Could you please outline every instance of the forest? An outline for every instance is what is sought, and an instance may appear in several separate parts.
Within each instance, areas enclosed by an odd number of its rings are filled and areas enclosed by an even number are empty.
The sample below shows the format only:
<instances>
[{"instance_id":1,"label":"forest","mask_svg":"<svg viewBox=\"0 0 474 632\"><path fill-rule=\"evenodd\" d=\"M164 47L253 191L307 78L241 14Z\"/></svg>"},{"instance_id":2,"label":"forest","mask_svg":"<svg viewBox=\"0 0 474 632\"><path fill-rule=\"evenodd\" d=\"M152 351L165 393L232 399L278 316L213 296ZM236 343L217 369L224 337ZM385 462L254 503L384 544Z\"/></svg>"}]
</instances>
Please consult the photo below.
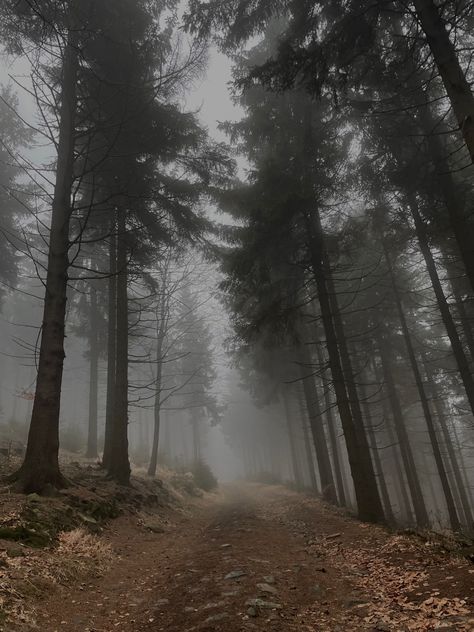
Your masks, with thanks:
<instances>
[{"instance_id":1,"label":"forest","mask_svg":"<svg viewBox=\"0 0 474 632\"><path fill-rule=\"evenodd\" d=\"M474 630L474 80L474 2L467 0L0 0L0 631L216 630L405 631ZM98 605L96 594L115 583L129 583L134 597L109 593ZM37 585L42 571L55 588L37 587L30 595L23 585ZM30 560L19 584L18 558ZM221 580L238 588L222 593Z\"/></svg>"}]
</instances>

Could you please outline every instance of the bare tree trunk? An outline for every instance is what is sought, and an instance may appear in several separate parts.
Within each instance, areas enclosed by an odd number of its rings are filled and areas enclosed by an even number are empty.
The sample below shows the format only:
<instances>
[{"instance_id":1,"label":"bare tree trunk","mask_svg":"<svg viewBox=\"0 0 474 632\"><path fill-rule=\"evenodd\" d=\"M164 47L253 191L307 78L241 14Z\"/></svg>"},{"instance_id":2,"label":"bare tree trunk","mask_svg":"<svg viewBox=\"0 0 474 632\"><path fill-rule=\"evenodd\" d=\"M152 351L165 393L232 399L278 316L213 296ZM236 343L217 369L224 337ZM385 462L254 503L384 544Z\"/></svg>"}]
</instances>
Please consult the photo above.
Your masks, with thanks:
<instances>
[{"instance_id":1,"label":"bare tree trunk","mask_svg":"<svg viewBox=\"0 0 474 632\"><path fill-rule=\"evenodd\" d=\"M98 378L99 356L99 342L98 337L99 323L97 297L97 290L92 282L90 289L90 311L89 350L90 375L89 384L89 407L88 436L86 457L92 459L97 458L98 454Z\"/></svg>"},{"instance_id":2,"label":"bare tree trunk","mask_svg":"<svg viewBox=\"0 0 474 632\"><path fill-rule=\"evenodd\" d=\"M330 397L329 388L323 380L322 384L325 406L325 411L327 422L328 432L332 450L332 454L335 474L339 503L342 507L346 507L345 481L345 474L341 462L339 441L336 432L336 420L334 416L332 408L333 404ZM318 360L321 370L326 365L320 345L316 343Z\"/></svg>"},{"instance_id":3,"label":"bare tree trunk","mask_svg":"<svg viewBox=\"0 0 474 632\"><path fill-rule=\"evenodd\" d=\"M463 297L452 284L456 306L459 315L459 319L470 356L469 361L474 363L474 336L472 326L472 319L468 315Z\"/></svg>"},{"instance_id":4,"label":"bare tree trunk","mask_svg":"<svg viewBox=\"0 0 474 632\"><path fill-rule=\"evenodd\" d=\"M375 469L380 489L381 497L387 522L391 525L395 525L396 521L393 512L391 501L381 460L376 437L373 425L373 421L365 385L361 383L359 388L361 393L362 403L364 410L364 415L366 423L368 437L373 456Z\"/></svg>"},{"instance_id":5,"label":"bare tree trunk","mask_svg":"<svg viewBox=\"0 0 474 632\"><path fill-rule=\"evenodd\" d=\"M201 460L201 443L200 438L199 417L197 409L193 408L191 412L191 425L193 444L193 460L195 464ZM256 459L255 452L253 449L252 454L254 464L254 468L256 468Z\"/></svg>"},{"instance_id":6,"label":"bare tree trunk","mask_svg":"<svg viewBox=\"0 0 474 632\"><path fill-rule=\"evenodd\" d=\"M311 368L311 360L307 347L302 347L300 351L301 355L301 359L300 370L303 383L304 393L312 434L314 447L316 452L319 475L321 483L321 492L324 499L331 503L337 504L337 498L324 428L322 421L322 413L320 408L318 395L314 379L309 373Z\"/></svg>"},{"instance_id":7,"label":"bare tree trunk","mask_svg":"<svg viewBox=\"0 0 474 632\"><path fill-rule=\"evenodd\" d=\"M422 254L424 258L425 262L445 328L447 332L462 381L471 410L474 414L474 381L470 371L469 363L465 353L440 281L433 256L429 245L425 227L417 207L416 202L410 201L410 208L415 224L417 236Z\"/></svg>"},{"instance_id":8,"label":"bare tree trunk","mask_svg":"<svg viewBox=\"0 0 474 632\"><path fill-rule=\"evenodd\" d=\"M462 69L454 46L450 39L446 25L440 13L440 9L433 0L412 0L421 26L425 34L435 62L443 82L472 161L474 161L474 97L469 83Z\"/></svg>"},{"instance_id":9,"label":"bare tree trunk","mask_svg":"<svg viewBox=\"0 0 474 632\"><path fill-rule=\"evenodd\" d=\"M335 390L337 403L345 437L360 519L369 522L384 522L384 516L369 450L363 427L357 429L346 388L346 381L341 361L339 344L344 345L345 340L340 340L341 332L337 333L331 307L331 303L327 285L326 271L327 254L318 209L314 218L307 218L307 233L312 266L317 288L328 352L330 369Z\"/></svg>"},{"instance_id":10,"label":"bare tree trunk","mask_svg":"<svg viewBox=\"0 0 474 632\"><path fill-rule=\"evenodd\" d=\"M382 397L382 410L385 423L385 427L388 439L392 447L392 452L395 469L394 480L398 487L400 506L401 510L409 524L414 524L412 508L408 494L405 476L408 476L407 471L404 473L400 458L402 451L400 441L396 439L393 426L391 422L390 407L387 403L386 399ZM392 398L395 399L395 406L397 409L397 413L405 431L404 435L408 441L401 408L392 375L389 367L387 367L390 373L389 378L391 381L392 396L389 401L392 402ZM371 364L376 379L379 384L387 383L381 372L373 355ZM411 454L411 449L408 443L410 450L410 454L406 460L413 462L413 457ZM392 411L396 410L392 405Z\"/></svg>"},{"instance_id":11,"label":"bare tree trunk","mask_svg":"<svg viewBox=\"0 0 474 632\"><path fill-rule=\"evenodd\" d=\"M363 446L363 450L366 455L366 461L365 466L368 477L369 485L374 484L376 489L371 492L373 493L377 492L378 504L377 511L381 512L379 521L383 521L384 515L383 509L378 489L374 466L371 455L366 431L355 380L351 357L349 351L345 333L343 321L339 306L328 253L324 250L323 255L327 285L329 293L332 312L335 326L342 365L354 423L358 437L359 445Z\"/></svg>"},{"instance_id":12,"label":"bare tree trunk","mask_svg":"<svg viewBox=\"0 0 474 632\"><path fill-rule=\"evenodd\" d=\"M155 477L158 463L158 456L160 435L161 417L161 405L160 401L161 395L161 386L158 391L158 385L155 393L154 414L154 425L153 434L152 447L148 471L148 476Z\"/></svg>"},{"instance_id":13,"label":"bare tree trunk","mask_svg":"<svg viewBox=\"0 0 474 632\"><path fill-rule=\"evenodd\" d=\"M414 524L413 514L409 498L402 465L400 459L399 446L397 442L388 416L386 416L387 420L387 435L392 447L392 453L395 470L393 478L399 500L400 508L402 514L408 524Z\"/></svg>"},{"instance_id":14,"label":"bare tree trunk","mask_svg":"<svg viewBox=\"0 0 474 632\"><path fill-rule=\"evenodd\" d=\"M454 531L460 530L460 525L448 478L439 446L437 435L435 427L415 353L397 285L389 253L384 239L382 235L382 243L385 257L389 272L394 297L406 347L409 361L415 380L419 395L424 417L427 425L430 441L445 497L447 507L451 526Z\"/></svg>"},{"instance_id":15,"label":"bare tree trunk","mask_svg":"<svg viewBox=\"0 0 474 632\"><path fill-rule=\"evenodd\" d=\"M107 346L107 378L105 431L102 465L106 470L110 467L111 461L113 430L115 414L115 407L117 348L117 239L116 234L117 228L116 218L111 223L111 232L109 248L109 269L108 292L108 323Z\"/></svg>"},{"instance_id":16,"label":"bare tree trunk","mask_svg":"<svg viewBox=\"0 0 474 632\"><path fill-rule=\"evenodd\" d=\"M308 428L308 424L309 420L308 416L308 412L305 406L304 395L300 387L298 390L298 400L300 413L300 417L303 434L304 445L306 454L306 458L310 482L311 488L314 492L318 493L318 489L313 452L311 446L310 438Z\"/></svg>"},{"instance_id":17,"label":"bare tree trunk","mask_svg":"<svg viewBox=\"0 0 474 632\"><path fill-rule=\"evenodd\" d=\"M443 264L448 276L458 320L463 334L465 345L469 351L469 363L474 363L474 334L472 324L474 320L470 317L466 308L465 299L467 287L463 287L463 283L469 283L469 279L466 280L465 271L458 268L448 254L444 258Z\"/></svg>"},{"instance_id":18,"label":"bare tree trunk","mask_svg":"<svg viewBox=\"0 0 474 632\"><path fill-rule=\"evenodd\" d=\"M168 321L169 307L167 299L168 295L168 267L166 267L162 276L161 287L157 309L157 326L156 373L155 392L154 415L154 431L151 456L148 471L149 476L155 476L158 460L161 415L163 368L163 359L164 345Z\"/></svg>"},{"instance_id":19,"label":"bare tree trunk","mask_svg":"<svg viewBox=\"0 0 474 632\"><path fill-rule=\"evenodd\" d=\"M73 180L75 133L75 122L77 102L78 46L78 31L71 27L65 50L62 71L62 88L59 118L59 133L56 180L53 198L47 275L36 391L24 463L14 477L26 492L42 492L48 485L60 487L65 485L65 480L60 472L58 459L59 447L59 426L61 391L64 359L64 346L69 258L69 236L71 212L71 191Z\"/></svg>"},{"instance_id":20,"label":"bare tree trunk","mask_svg":"<svg viewBox=\"0 0 474 632\"><path fill-rule=\"evenodd\" d=\"M461 470L463 478L465 489L468 496L469 502L471 507L474 507L474 498L473 498L471 482L468 475L465 459L463 453L462 447L460 442L459 437L455 423L451 422L451 431L454 437L458 460L459 460L459 466Z\"/></svg>"},{"instance_id":21,"label":"bare tree trunk","mask_svg":"<svg viewBox=\"0 0 474 632\"><path fill-rule=\"evenodd\" d=\"M395 430L399 444L401 454L413 505L417 526L424 528L429 527L429 519L424 498L422 489L412 451L399 398L393 377L389 354L386 343L381 339L379 339L380 352L383 374L394 422Z\"/></svg>"},{"instance_id":22,"label":"bare tree trunk","mask_svg":"<svg viewBox=\"0 0 474 632\"><path fill-rule=\"evenodd\" d=\"M304 486L304 483L299 463L298 453L296 443L294 432L294 427L292 419L292 413L290 405L290 392L284 392L282 395L287 425L287 429L290 449L290 458L291 466L297 490L302 490ZM286 386L286 391L290 390Z\"/></svg>"},{"instance_id":23,"label":"bare tree trunk","mask_svg":"<svg viewBox=\"0 0 474 632\"><path fill-rule=\"evenodd\" d=\"M424 358L424 365L429 387L439 423L441 429L452 470L454 479L459 495L459 499L466 521L466 523L470 530L474 530L474 520L472 510L462 476L461 470L459 466L458 460L448 428L447 423L442 404L430 365L426 358Z\"/></svg>"},{"instance_id":24,"label":"bare tree trunk","mask_svg":"<svg viewBox=\"0 0 474 632\"><path fill-rule=\"evenodd\" d=\"M128 254L126 228L126 209L120 208L118 214L117 265L117 347L114 404L114 418L113 422L110 461L108 472L117 482L123 485L128 485L130 481L130 465L128 451L128 331L129 324L128 319Z\"/></svg>"}]
</instances>

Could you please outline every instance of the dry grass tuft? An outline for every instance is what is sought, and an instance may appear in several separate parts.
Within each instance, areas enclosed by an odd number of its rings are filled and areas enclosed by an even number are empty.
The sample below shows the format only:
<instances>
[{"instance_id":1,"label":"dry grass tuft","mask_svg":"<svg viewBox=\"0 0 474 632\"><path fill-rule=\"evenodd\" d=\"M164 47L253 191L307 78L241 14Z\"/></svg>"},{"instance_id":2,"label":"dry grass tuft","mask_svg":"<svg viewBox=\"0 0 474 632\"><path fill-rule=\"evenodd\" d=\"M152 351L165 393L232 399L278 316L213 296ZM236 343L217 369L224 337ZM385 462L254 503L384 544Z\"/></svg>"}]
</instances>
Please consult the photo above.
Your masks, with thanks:
<instances>
[{"instance_id":1,"label":"dry grass tuft","mask_svg":"<svg viewBox=\"0 0 474 632\"><path fill-rule=\"evenodd\" d=\"M91 534L81 528L78 528L68 532L63 532L59 534L59 540L58 553L61 555L71 556L91 560L102 565L110 561L112 557L112 550L109 544L105 542L97 536Z\"/></svg>"}]
</instances>

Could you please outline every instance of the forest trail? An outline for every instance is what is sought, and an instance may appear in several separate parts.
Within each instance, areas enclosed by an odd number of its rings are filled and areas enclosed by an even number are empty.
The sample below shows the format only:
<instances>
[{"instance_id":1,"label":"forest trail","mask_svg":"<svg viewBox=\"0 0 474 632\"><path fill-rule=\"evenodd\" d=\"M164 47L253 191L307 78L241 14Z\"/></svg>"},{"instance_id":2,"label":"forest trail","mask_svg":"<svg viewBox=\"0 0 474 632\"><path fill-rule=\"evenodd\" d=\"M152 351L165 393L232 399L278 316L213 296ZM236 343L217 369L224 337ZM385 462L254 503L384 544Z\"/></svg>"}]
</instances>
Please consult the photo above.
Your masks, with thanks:
<instances>
[{"instance_id":1,"label":"forest trail","mask_svg":"<svg viewBox=\"0 0 474 632\"><path fill-rule=\"evenodd\" d=\"M414 536L394 535L381 528L363 524L324 506L316 500L281 488L249 485L229 485L218 493L194 504L183 514L175 515L163 533L150 533L132 517L123 517L114 522L104 535L117 554L105 575L78 586L66 586L53 594L37 608L40 629L46 632L131 632L292 631L339 631L366 630L391 632L440 629L461 631L474 629L474 565Z\"/></svg>"}]
</instances>

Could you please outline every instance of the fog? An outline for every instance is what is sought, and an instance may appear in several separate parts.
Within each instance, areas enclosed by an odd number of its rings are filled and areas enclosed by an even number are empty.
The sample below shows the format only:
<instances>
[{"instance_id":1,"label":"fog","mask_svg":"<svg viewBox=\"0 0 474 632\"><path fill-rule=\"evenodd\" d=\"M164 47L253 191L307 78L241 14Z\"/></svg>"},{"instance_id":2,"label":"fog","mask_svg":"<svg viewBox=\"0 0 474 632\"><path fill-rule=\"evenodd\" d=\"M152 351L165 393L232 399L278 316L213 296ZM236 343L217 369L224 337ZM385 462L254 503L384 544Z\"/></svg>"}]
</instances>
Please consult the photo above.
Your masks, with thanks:
<instances>
[{"instance_id":1,"label":"fog","mask_svg":"<svg viewBox=\"0 0 474 632\"><path fill-rule=\"evenodd\" d=\"M54 2L2 9L0 168L2 219L0 354L2 450L25 457L16 482L29 493L62 486L61 462L75 460L100 468L119 484L130 485L130 475L157 477L165 470L192 471L201 466L221 484L236 480L285 486L341 507L364 520L398 526L472 532L474 471L473 198L472 74L466 51L472 50L468 11L457 21L458 3L447 3L444 37L433 38L422 10L361 16L331 2L314 3L312 16L286 2L221 8L211 1L209 21L203 3L133 3L121 0L116 15L105 0L88 13L83 6L51 13ZM448 54L453 76L439 60ZM453 86L462 84L463 99L457 99ZM370 31L371 48L361 42ZM321 46L319 58L309 41Z\"/></svg>"}]
</instances>

